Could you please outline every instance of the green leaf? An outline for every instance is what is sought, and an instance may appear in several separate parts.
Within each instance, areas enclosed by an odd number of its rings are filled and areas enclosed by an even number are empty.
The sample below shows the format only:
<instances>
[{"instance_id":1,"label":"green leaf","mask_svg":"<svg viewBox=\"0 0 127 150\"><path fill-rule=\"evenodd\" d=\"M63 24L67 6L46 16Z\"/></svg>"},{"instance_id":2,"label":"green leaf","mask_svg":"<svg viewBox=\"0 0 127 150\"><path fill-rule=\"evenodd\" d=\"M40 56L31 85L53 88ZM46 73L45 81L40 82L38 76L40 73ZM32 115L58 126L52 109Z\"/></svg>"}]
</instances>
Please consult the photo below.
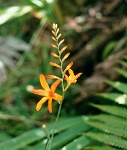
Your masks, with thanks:
<instances>
[{"instance_id":1,"label":"green leaf","mask_svg":"<svg viewBox=\"0 0 127 150\"><path fill-rule=\"evenodd\" d=\"M127 78L127 71L123 70L124 69L115 68L116 71L124 77Z\"/></svg>"},{"instance_id":2,"label":"green leaf","mask_svg":"<svg viewBox=\"0 0 127 150\"><path fill-rule=\"evenodd\" d=\"M122 60L119 60L119 63L125 67L127 67L127 62Z\"/></svg>"},{"instance_id":3,"label":"green leaf","mask_svg":"<svg viewBox=\"0 0 127 150\"><path fill-rule=\"evenodd\" d=\"M10 139L12 138L5 132L1 131L0 134L0 142L3 142Z\"/></svg>"},{"instance_id":4,"label":"green leaf","mask_svg":"<svg viewBox=\"0 0 127 150\"><path fill-rule=\"evenodd\" d=\"M92 106L97 108L101 110L110 114L111 114L125 118L127 118L127 109L123 107L111 105L112 106L108 105L100 105L92 104Z\"/></svg>"},{"instance_id":5,"label":"green leaf","mask_svg":"<svg viewBox=\"0 0 127 150\"><path fill-rule=\"evenodd\" d=\"M118 149L107 146L93 146L86 148L86 150L118 150Z\"/></svg>"},{"instance_id":6,"label":"green leaf","mask_svg":"<svg viewBox=\"0 0 127 150\"><path fill-rule=\"evenodd\" d=\"M13 7L9 7L2 10L0 10L0 25L1 25L10 20L11 19L23 16L23 15L27 14L27 13L32 11L32 7L30 6L11 6Z\"/></svg>"},{"instance_id":7,"label":"green leaf","mask_svg":"<svg viewBox=\"0 0 127 150\"><path fill-rule=\"evenodd\" d=\"M37 141L41 139L44 139L46 137L45 132L42 128L38 128L40 129L36 129L29 131L28 131L25 133L19 136L14 138L1 143L0 144L0 149L3 150L8 150L9 147L9 150L16 150L25 146L33 142ZM75 126L80 123L83 123L83 118L81 117L75 117L73 118L65 119L61 121L60 120L56 126L57 131L55 132L57 133L61 131L71 127L71 126ZM51 133L53 125L52 123L51 125L47 126L47 131L48 129L49 133Z\"/></svg>"},{"instance_id":8,"label":"green leaf","mask_svg":"<svg viewBox=\"0 0 127 150\"><path fill-rule=\"evenodd\" d=\"M113 115L106 114L102 114L98 115L90 116L89 119L92 120L90 119L100 121L106 123L108 126L113 125L111 126L122 128L126 131L127 124L127 120L123 118L118 117Z\"/></svg>"},{"instance_id":9,"label":"green leaf","mask_svg":"<svg viewBox=\"0 0 127 150\"><path fill-rule=\"evenodd\" d=\"M103 122L92 120L90 120L86 122L87 124L93 127L103 131L107 133L108 135L109 133L123 138L127 138L127 129L126 131L122 125L122 127L114 124L112 120L110 124L109 125L109 121L108 124L106 121L105 123ZM127 121L126 119L125 121Z\"/></svg>"},{"instance_id":10,"label":"green leaf","mask_svg":"<svg viewBox=\"0 0 127 150\"><path fill-rule=\"evenodd\" d=\"M115 93L111 92L109 93L105 93L95 94L98 96L105 97L103 98L108 98L108 99L113 101L119 104L122 104L127 105L127 94Z\"/></svg>"},{"instance_id":11,"label":"green leaf","mask_svg":"<svg viewBox=\"0 0 127 150\"><path fill-rule=\"evenodd\" d=\"M118 41L113 41L108 44L107 45L103 51L102 58L104 59L112 52L114 47L116 46L117 42Z\"/></svg>"},{"instance_id":12,"label":"green leaf","mask_svg":"<svg viewBox=\"0 0 127 150\"><path fill-rule=\"evenodd\" d=\"M89 132L90 133L85 133L84 135L94 139L98 141L109 145L114 146L118 148L123 148L121 149L127 150L127 140L125 139L120 138L117 136L112 135L103 133L99 132L101 133L97 133Z\"/></svg>"},{"instance_id":13,"label":"green leaf","mask_svg":"<svg viewBox=\"0 0 127 150\"><path fill-rule=\"evenodd\" d=\"M116 81L105 81L105 82L113 87L119 91L127 94L127 84L122 82Z\"/></svg>"},{"instance_id":14,"label":"green leaf","mask_svg":"<svg viewBox=\"0 0 127 150\"><path fill-rule=\"evenodd\" d=\"M84 136L81 136L77 138L73 140L73 141L66 145L60 150L62 150L66 149L67 150L74 150L72 149L77 150L81 150L82 149L91 143L93 140L88 138Z\"/></svg>"},{"instance_id":15,"label":"green leaf","mask_svg":"<svg viewBox=\"0 0 127 150\"><path fill-rule=\"evenodd\" d=\"M87 125L86 126L83 122L83 124L81 124L74 126L71 128L70 128L67 130L61 133L54 137L53 141L52 148L54 150L61 148L61 146L65 146L64 145L78 137L82 132L86 132L91 129L91 127Z\"/></svg>"},{"instance_id":16,"label":"green leaf","mask_svg":"<svg viewBox=\"0 0 127 150\"><path fill-rule=\"evenodd\" d=\"M91 128L91 127L85 124L84 123L84 118L84 116L82 121L83 121L83 122L79 122L79 121L77 122L76 118L75 120L76 124L75 125L73 121L73 125L68 128L65 130L56 134L54 137L52 145L52 150L55 150L60 148L64 146L66 147L66 143L67 144L71 142L73 143L73 139L74 140L81 135L81 133L89 131ZM30 150L42 150L40 149L44 148L46 142L45 138L42 142L40 142L31 148ZM86 145L92 141L87 139L89 138L85 138L86 140L85 146ZM75 144L76 146L77 141ZM70 143L70 145L69 148L71 145Z\"/></svg>"}]
</instances>

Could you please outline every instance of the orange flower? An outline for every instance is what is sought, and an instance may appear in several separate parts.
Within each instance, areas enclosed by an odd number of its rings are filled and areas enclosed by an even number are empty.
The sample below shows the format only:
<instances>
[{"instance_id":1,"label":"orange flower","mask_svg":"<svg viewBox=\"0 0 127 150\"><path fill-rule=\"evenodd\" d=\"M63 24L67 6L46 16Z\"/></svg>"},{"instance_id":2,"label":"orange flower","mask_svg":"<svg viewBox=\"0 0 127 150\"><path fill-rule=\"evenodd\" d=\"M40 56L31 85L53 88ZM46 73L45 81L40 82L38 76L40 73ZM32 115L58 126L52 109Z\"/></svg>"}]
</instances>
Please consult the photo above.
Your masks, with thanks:
<instances>
[{"instance_id":1,"label":"orange flower","mask_svg":"<svg viewBox=\"0 0 127 150\"><path fill-rule=\"evenodd\" d=\"M36 109L38 112L41 108L44 102L45 103L48 99L48 109L51 114L52 112L52 101L53 99L57 101L59 104L61 100L62 102L62 96L59 94L55 93L55 91L57 87L61 81L60 80L56 80L51 86L51 87L50 89L48 84L49 83L47 83L45 78L43 74L41 74L40 76L40 80L41 86L44 88L42 89L32 90L32 93L42 96L45 96L37 103L36 108Z\"/></svg>"},{"instance_id":2,"label":"orange flower","mask_svg":"<svg viewBox=\"0 0 127 150\"><path fill-rule=\"evenodd\" d=\"M62 79L61 78L54 75L48 75L44 77L47 79L57 79L62 81Z\"/></svg>"},{"instance_id":3,"label":"orange flower","mask_svg":"<svg viewBox=\"0 0 127 150\"><path fill-rule=\"evenodd\" d=\"M64 75L65 74L67 70L68 70L72 67L73 63L74 62L72 62L68 64L64 71Z\"/></svg>"},{"instance_id":4,"label":"orange flower","mask_svg":"<svg viewBox=\"0 0 127 150\"><path fill-rule=\"evenodd\" d=\"M82 73L78 73L77 75L74 75L74 72L70 69L68 69L68 73L71 75L67 76L65 73L65 80L67 81L67 85L64 91L66 91L73 82L74 84L77 82L77 78L79 78L80 77Z\"/></svg>"},{"instance_id":5,"label":"orange flower","mask_svg":"<svg viewBox=\"0 0 127 150\"><path fill-rule=\"evenodd\" d=\"M68 53L63 57L62 62L66 61L64 60L67 59L70 54L70 52Z\"/></svg>"},{"instance_id":6,"label":"orange flower","mask_svg":"<svg viewBox=\"0 0 127 150\"><path fill-rule=\"evenodd\" d=\"M50 62L50 65L58 68L60 68L62 67L57 64L53 62Z\"/></svg>"}]
</instances>

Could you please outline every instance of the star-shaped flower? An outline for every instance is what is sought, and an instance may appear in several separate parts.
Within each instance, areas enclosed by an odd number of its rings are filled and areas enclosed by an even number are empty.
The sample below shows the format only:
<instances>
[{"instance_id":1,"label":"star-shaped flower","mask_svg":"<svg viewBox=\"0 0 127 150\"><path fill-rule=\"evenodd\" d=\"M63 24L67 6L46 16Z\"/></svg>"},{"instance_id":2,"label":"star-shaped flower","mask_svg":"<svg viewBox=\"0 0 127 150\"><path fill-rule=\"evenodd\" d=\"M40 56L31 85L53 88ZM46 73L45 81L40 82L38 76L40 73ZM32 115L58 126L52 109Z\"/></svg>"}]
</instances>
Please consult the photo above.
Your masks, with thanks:
<instances>
[{"instance_id":1,"label":"star-shaped flower","mask_svg":"<svg viewBox=\"0 0 127 150\"><path fill-rule=\"evenodd\" d=\"M43 89L39 89L35 90L37 89L32 90L32 94L33 93L44 97L38 102L36 106L36 110L39 111L44 103L48 100L48 109L51 114L52 112L52 101L53 99L57 101L59 104L62 100L62 96L59 94L55 93L55 91L57 87L61 81L60 80L56 80L51 86L51 89L48 84L49 83L47 83L44 75L42 73L40 76L40 82Z\"/></svg>"},{"instance_id":2,"label":"star-shaped flower","mask_svg":"<svg viewBox=\"0 0 127 150\"><path fill-rule=\"evenodd\" d=\"M69 87L73 82L75 84L77 82L77 78L79 78L80 77L82 73L78 73L77 75L74 75L74 73L72 69L68 69L69 76L68 76L65 74L64 73L65 79L67 82L67 87L66 85L65 92Z\"/></svg>"}]
</instances>

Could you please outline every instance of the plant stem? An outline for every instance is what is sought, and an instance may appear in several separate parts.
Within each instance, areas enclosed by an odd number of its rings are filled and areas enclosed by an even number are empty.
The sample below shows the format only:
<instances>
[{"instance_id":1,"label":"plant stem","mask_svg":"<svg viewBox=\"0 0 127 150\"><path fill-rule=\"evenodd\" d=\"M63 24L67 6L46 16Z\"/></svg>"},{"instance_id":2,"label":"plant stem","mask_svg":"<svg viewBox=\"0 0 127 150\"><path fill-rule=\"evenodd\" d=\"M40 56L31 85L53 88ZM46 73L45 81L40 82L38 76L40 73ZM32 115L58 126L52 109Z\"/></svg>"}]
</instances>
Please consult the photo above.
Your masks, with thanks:
<instances>
[{"instance_id":1,"label":"plant stem","mask_svg":"<svg viewBox=\"0 0 127 150\"><path fill-rule=\"evenodd\" d=\"M58 112L56 118L53 129L51 137L49 142L47 146L47 149L45 150L50 150L52 143L54 135L57 122L59 118L62 106L63 100L62 101L59 106ZM63 93L62 95L64 100L64 94L66 93Z\"/></svg>"},{"instance_id":2,"label":"plant stem","mask_svg":"<svg viewBox=\"0 0 127 150\"><path fill-rule=\"evenodd\" d=\"M63 66L63 62L61 58L60 48L59 43L57 36L57 34L55 36L56 40L57 48L59 56L60 66L61 76L62 82L61 80L62 92L62 100L59 106L58 112L56 118L53 129L51 137L46 147L47 147L46 150L50 150L51 148L52 143L55 132L57 122L59 118L62 106L65 94L64 85L64 75ZM57 33L57 28L56 30L55 28L55 33Z\"/></svg>"},{"instance_id":3,"label":"plant stem","mask_svg":"<svg viewBox=\"0 0 127 150\"><path fill-rule=\"evenodd\" d=\"M48 142L47 149L45 150L50 150L52 143L54 135L57 122L59 118L62 106L64 98L65 93L64 90L64 82L63 84L64 80L64 76L62 66L63 65L61 60L60 59L61 65L62 81L61 83L62 87L62 100L59 106L58 112L56 118L53 129L51 137L49 143Z\"/></svg>"}]
</instances>

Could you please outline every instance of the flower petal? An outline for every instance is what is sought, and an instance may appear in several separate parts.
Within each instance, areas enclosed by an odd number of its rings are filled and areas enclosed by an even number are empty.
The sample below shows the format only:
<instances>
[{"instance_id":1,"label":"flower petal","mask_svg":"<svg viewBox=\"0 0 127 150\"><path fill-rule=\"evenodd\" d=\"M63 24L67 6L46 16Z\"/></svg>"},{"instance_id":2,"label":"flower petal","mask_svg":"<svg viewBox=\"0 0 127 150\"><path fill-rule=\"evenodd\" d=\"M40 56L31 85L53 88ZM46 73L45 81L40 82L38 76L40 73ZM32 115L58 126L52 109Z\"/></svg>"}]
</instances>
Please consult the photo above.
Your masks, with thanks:
<instances>
[{"instance_id":1,"label":"flower petal","mask_svg":"<svg viewBox=\"0 0 127 150\"><path fill-rule=\"evenodd\" d=\"M52 27L55 31L57 28L57 24L53 23Z\"/></svg>"},{"instance_id":2,"label":"flower petal","mask_svg":"<svg viewBox=\"0 0 127 150\"><path fill-rule=\"evenodd\" d=\"M52 47L57 49L58 47L56 45L52 44L51 45Z\"/></svg>"},{"instance_id":3,"label":"flower petal","mask_svg":"<svg viewBox=\"0 0 127 150\"><path fill-rule=\"evenodd\" d=\"M62 62L64 62L66 58L67 59L69 57L70 53L71 52L68 53L63 57Z\"/></svg>"},{"instance_id":4,"label":"flower petal","mask_svg":"<svg viewBox=\"0 0 127 150\"><path fill-rule=\"evenodd\" d=\"M54 92L61 81L60 80L56 80L51 86L51 91Z\"/></svg>"},{"instance_id":5,"label":"flower petal","mask_svg":"<svg viewBox=\"0 0 127 150\"><path fill-rule=\"evenodd\" d=\"M50 65L58 68L61 68L61 66L53 62L50 62Z\"/></svg>"},{"instance_id":6,"label":"flower petal","mask_svg":"<svg viewBox=\"0 0 127 150\"><path fill-rule=\"evenodd\" d=\"M48 102L48 109L51 114L52 112L52 98L50 98Z\"/></svg>"},{"instance_id":7,"label":"flower petal","mask_svg":"<svg viewBox=\"0 0 127 150\"><path fill-rule=\"evenodd\" d=\"M47 79L57 79L62 81L62 79L61 78L54 75L48 75L44 77Z\"/></svg>"},{"instance_id":8,"label":"flower petal","mask_svg":"<svg viewBox=\"0 0 127 150\"><path fill-rule=\"evenodd\" d=\"M65 93L69 87L71 84L72 83L68 83L65 89L64 90Z\"/></svg>"},{"instance_id":9,"label":"flower petal","mask_svg":"<svg viewBox=\"0 0 127 150\"><path fill-rule=\"evenodd\" d=\"M75 80L81 76L82 74L83 73L79 73L74 77L74 81Z\"/></svg>"},{"instance_id":10,"label":"flower petal","mask_svg":"<svg viewBox=\"0 0 127 150\"><path fill-rule=\"evenodd\" d=\"M57 37L57 41L61 36L62 34L60 33Z\"/></svg>"},{"instance_id":11,"label":"flower petal","mask_svg":"<svg viewBox=\"0 0 127 150\"><path fill-rule=\"evenodd\" d=\"M52 38L51 36L52 40L54 40L56 43L56 38L52 36Z\"/></svg>"},{"instance_id":12,"label":"flower petal","mask_svg":"<svg viewBox=\"0 0 127 150\"><path fill-rule=\"evenodd\" d=\"M55 57L58 58L59 58L59 56L53 52L50 53L50 54Z\"/></svg>"},{"instance_id":13,"label":"flower petal","mask_svg":"<svg viewBox=\"0 0 127 150\"><path fill-rule=\"evenodd\" d=\"M56 35L54 31L52 30L53 35L55 36Z\"/></svg>"},{"instance_id":14,"label":"flower petal","mask_svg":"<svg viewBox=\"0 0 127 150\"><path fill-rule=\"evenodd\" d=\"M37 103L36 108L36 109L38 112L41 108L43 104L44 103L50 98L48 97L44 97Z\"/></svg>"},{"instance_id":15,"label":"flower petal","mask_svg":"<svg viewBox=\"0 0 127 150\"><path fill-rule=\"evenodd\" d=\"M65 74L64 73L65 79L68 83L69 80L69 77Z\"/></svg>"},{"instance_id":16,"label":"flower petal","mask_svg":"<svg viewBox=\"0 0 127 150\"><path fill-rule=\"evenodd\" d=\"M40 80L41 86L45 89L43 90L49 91L50 89L48 83L47 83L45 78L43 74L41 74L40 76Z\"/></svg>"},{"instance_id":17,"label":"flower petal","mask_svg":"<svg viewBox=\"0 0 127 150\"><path fill-rule=\"evenodd\" d=\"M67 70L71 68L73 64L73 62L72 62L68 64L64 71L64 75L65 74Z\"/></svg>"},{"instance_id":18,"label":"flower petal","mask_svg":"<svg viewBox=\"0 0 127 150\"><path fill-rule=\"evenodd\" d=\"M63 39L58 43L59 47L64 41L64 39Z\"/></svg>"},{"instance_id":19,"label":"flower petal","mask_svg":"<svg viewBox=\"0 0 127 150\"><path fill-rule=\"evenodd\" d=\"M67 46L65 46L61 49L60 53L62 54L67 48Z\"/></svg>"},{"instance_id":20,"label":"flower petal","mask_svg":"<svg viewBox=\"0 0 127 150\"><path fill-rule=\"evenodd\" d=\"M62 96L60 94L54 93L55 97L53 97L53 99L59 102L60 101L62 101Z\"/></svg>"},{"instance_id":21,"label":"flower petal","mask_svg":"<svg viewBox=\"0 0 127 150\"><path fill-rule=\"evenodd\" d=\"M48 92L44 90L39 89L37 90L33 90L31 91L34 95L35 94L42 96L48 96L50 94Z\"/></svg>"},{"instance_id":22,"label":"flower petal","mask_svg":"<svg viewBox=\"0 0 127 150\"><path fill-rule=\"evenodd\" d=\"M75 77L73 70L69 69L68 71L70 75L69 78L72 79Z\"/></svg>"}]
</instances>

